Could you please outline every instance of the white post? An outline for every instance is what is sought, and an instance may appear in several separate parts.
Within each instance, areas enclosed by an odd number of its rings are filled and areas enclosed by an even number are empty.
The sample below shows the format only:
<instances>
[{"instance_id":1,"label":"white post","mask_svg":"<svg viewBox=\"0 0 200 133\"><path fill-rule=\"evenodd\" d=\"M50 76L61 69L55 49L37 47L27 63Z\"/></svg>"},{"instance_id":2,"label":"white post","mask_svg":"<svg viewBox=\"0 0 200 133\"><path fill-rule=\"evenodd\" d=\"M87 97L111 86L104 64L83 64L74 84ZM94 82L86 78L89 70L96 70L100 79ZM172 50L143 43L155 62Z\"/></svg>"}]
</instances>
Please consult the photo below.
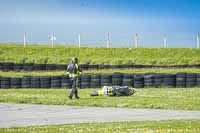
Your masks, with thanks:
<instances>
[{"instance_id":1,"label":"white post","mask_svg":"<svg viewBox=\"0 0 200 133\"><path fill-rule=\"evenodd\" d=\"M110 36L108 31L107 36L107 48L109 48L110 40Z\"/></svg>"},{"instance_id":2,"label":"white post","mask_svg":"<svg viewBox=\"0 0 200 133\"><path fill-rule=\"evenodd\" d=\"M164 48L167 48L167 37L165 33L164 36L163 40L164 44Z\"/></svg>"},{"instance_id":3,"label":"white post","mask_svg":"<svg viewBox=\"0 0 200 133\"><path fill-rule=\"evenodd\" d=\"M51 36L51 43L52 49L54 46L55 35L53 33Z\"/></svg>"},{"instance_id":4,"label":"white post","mask_svg":"<svg viewBox=\"0 0 200 133\"><path fill-rule=\"evenodd\" d=\"M81 37L79 33L78 35L78 39L79 49L81 45Z\"/></svg>"},{"instance_id":5,"label":"white post","mask_svg":"<svg viewBox=\"0 0 200 133\"><path fill-rule=\"evenodd\" d=\"M197 48L199 48L200 46L198 45L200 45L199 32L197 34Z\"/></svg>"},{"instance_id":6,"label":"white post","mask_svg":"<svg viewBox=\"0 0 200 133\"><path fill-rule=\"evenodd\" d=\"M24 48L26 45L26 31L24 34Z\"/></svg>"},{"instance_id":7,"label":"white post","mask_svg":"<svg viewBox=\"0 0 200 133\"><path fill-rule=\"evenodd\" d=\"M136 33L134 38L135 42L135 48L138 48L138 34Z\"/></svg>"},{"instance_id":8,"label":"white post","mask_svg":"<svg viewBox=\"0 0 200 133\"><path fill-rule=\"evenodd\" d=\"M52 49L54 46L54 38L53 40L54 36L52 33L51 37L52 45Z\"/></svg>"}]
</instances>

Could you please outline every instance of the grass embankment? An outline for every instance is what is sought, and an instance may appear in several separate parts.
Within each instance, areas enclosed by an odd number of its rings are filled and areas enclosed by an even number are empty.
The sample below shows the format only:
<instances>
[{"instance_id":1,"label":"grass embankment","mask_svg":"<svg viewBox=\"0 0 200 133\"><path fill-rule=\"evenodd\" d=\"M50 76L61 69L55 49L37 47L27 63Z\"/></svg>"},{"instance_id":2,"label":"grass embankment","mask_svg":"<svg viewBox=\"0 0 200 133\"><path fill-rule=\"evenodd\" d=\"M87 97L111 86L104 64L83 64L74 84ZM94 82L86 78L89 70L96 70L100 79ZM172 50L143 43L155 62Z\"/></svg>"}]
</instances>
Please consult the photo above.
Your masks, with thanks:
<instances>
[{"instance_id":1,"label":"grass embankment","mask_svg":"<svg viewBox=\"0 0 200 133\"><path fill-rule=\"evenodd\" d=\"M60 132L75 133L73 132L82 133L114 133L112 132L119 133L125 132L154 133L195 133L200 132L200 121L196 120L169 120L167 121L151 121L131 122L124 122L104 123L99 123L81 124L77 124L59 125L39 126L24 127L18 128L0 128L0 132L17 133L37 132L48 133L55 133Z\"/></svg>"},{"instance_id":2,"label":"grass embankment","mask_svg":"<svg viewBox=\"0 0 200 133\"><path fill-rule=\"evenodd\" d=\"M68 97L70 90L68 89L16 89L0 90L0 102L26 103L43 104L65 105L80 106L87 106L110 107L116 107L139 108L163 109L188 110L200 110L200 88L180 89L157 89L139 89L134 95L127 97L90 97L89 94L95 90L91 89L85 89L79 90L79 95L80 93L81 100L69 100Z\"/></svg>"},{"instance_id":3,"label":"grass embankment","mask_svg":"<svg viewBox=\"0 0 200 133\"><path fill-rule=\"evenodd\" d=\"M74 47L56 46L54 49L49 46L42 45L44 46L34 45L28 46L24 48L22 45L0 44L0 61L3 62L27 63L50 63L65 64L70 62L71 58L75 56L79 58L81 63L83 64L87 63L92 64L163 64L167 65L176 64L200 64L200 49L180 48L165 48L167 49L159 48L140 48L136 49L120 48L88 48L84 47L82 48Z\"/></svg>"},{"instance_id":4,"label":"grass embankment","mask_svg":"<svg viewBox=\"0 0 200 133\"><path fill-rule=\"evenodd\" d=\"M135 73L133 74L142 73L176 73L180 72L193 73L200 73L200 69L196 68L175 68L171 69L157 68L145 68L143 69L111 69L93 70L85 70L84 69L83 74L111 74L115 72L126 73ZM0 76L5 77L15 77L32 76L51 76L66 75L66 71L27 71L21 71L17 72L13 71L5 72L0 71Z\"/></svg>"}]
</instances>

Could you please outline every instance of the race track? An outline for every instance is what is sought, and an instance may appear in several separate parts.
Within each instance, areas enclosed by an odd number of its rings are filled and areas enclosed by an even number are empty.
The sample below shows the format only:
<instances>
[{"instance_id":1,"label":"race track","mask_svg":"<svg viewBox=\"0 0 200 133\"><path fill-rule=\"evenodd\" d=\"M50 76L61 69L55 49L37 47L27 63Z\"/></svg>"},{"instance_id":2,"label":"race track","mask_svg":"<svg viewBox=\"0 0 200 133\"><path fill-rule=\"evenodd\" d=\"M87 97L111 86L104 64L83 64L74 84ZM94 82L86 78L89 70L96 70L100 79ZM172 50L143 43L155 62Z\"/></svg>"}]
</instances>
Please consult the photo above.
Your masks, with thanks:
<instances>
[{"instance_id":1,"label":"race track","mask_svg":"<svg viewBox=\"0 0 200 133\"><path fill-rule=\"evenodd\" d=\"M50 105L44 105L22 104L0 103L0 128L7 127L16 127L29 126L42 125L65 124L83 123L100 122L108 122L131 121L135 121L154 120L185 119L200 119L200 111L183 111L169 110L147 109L138 109L116 108L93 107L80 107L72 106Z\"/></svg>"}]
</instances>

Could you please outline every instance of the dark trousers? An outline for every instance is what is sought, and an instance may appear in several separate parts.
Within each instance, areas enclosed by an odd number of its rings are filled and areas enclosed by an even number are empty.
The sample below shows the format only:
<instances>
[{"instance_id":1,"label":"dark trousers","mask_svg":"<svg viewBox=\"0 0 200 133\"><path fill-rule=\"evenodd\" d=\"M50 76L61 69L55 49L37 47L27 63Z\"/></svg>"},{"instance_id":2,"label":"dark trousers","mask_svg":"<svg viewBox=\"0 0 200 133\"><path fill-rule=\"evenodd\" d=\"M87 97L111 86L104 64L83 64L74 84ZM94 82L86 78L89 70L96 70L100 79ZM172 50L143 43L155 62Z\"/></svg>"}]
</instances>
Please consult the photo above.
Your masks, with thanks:
<instances>
[{"instance_id":1,"label":"dark trousers","mask_svg":"<svg viewBox=\"0 0 200 133\"><path fill-rule=\"evenodd\" d=\"M75 94L75 97L78 97L78 91L77 86L78 88L78 82L79 78L77 77L73 77L75 78L71 78L72 85L72 89L70 95L72 98Z\"/></svg>"}]
</instances>

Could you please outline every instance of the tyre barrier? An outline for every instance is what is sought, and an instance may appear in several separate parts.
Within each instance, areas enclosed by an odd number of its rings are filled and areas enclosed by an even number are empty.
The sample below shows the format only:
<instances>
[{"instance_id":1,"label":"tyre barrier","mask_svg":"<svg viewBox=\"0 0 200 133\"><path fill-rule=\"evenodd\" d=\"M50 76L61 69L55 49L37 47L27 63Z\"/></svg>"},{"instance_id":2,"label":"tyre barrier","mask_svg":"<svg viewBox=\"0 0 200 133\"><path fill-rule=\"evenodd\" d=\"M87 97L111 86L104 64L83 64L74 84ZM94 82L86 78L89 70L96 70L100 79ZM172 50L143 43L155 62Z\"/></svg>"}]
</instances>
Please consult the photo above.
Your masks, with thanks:
<instances>
[{"instance_id":1,"label":"tyre barrier","mask_svg":"<svg viewBox=\"0 0 200 133\"><path fill-rule=\"evenodd\" d=\"M51 77L45 76L44 77L40 77L40 87L43 88L51 88Z\"/></svg>"},{"instance_id":2,"label":"tyre barrier","mask_svg":"<svg viewBox=\"0 0 200 133\"><path fill-rule=\"evenodd\" d=\"M148 74L148 73L144 75L144 87L146 88L150 88L154 87L154 76L155 78L154 74Z\"/></svg>"},{"instance_id":3,"label":"tyre barrier","mask_svg":"<svg viewBox=\"0 0 200 133\"><path fill-rule=\"evenodd\" d=\"M80 78L81 82L80 85L81 83L80 88L90 88L90 85L91 75L81 75Z\"/></svg>"},{"instance_id":4,"label":"tyre barrier","mask_svg":"<svg viewBox=\"0 0 200 133\"><path fill-rule=\"evenodd\" d=\"M71 79L67 76L61 76L61 87L64 88L71 88L72 84Z\"/></svg>"},{"instance_id":5,"label":"tyre barrier","mask_svg":"<svg viewBox=\"0 0 200 133\"><path fill-rule=\"evenodd\" d=\"M102 73L101 78L101 86L111 86L112 84L112 76L109 74L107 74L103 75Z\"/></svg>"},{"instance_id":6,"label":"tyre barrier","mask_svg":"<svg viewBox=\"0 0 200 133\"><path fill-rule=\"evenodd\" d=\"M124 75L123 73L122 85L125 86L131 86L129 87L134 86L134 79L133 74L129 74L125 73Z\"/></svg>"},{"instance_id":7,"label":"tyre barrier","mask_svg":"<svg viewBox=\"0 0 200 133\"><path fill-rule=\"evenodd\" d=\"M164 78L164 74L160 73L158 73L154 75L154 87L156 88L160 88L164 86L163 84Z\"/></svg>"},{"instance_id":8,"label":"tyre barrier","mask_svg":"<svg viewBox=\"0 0 200 133\"><path fill-rule=\"evenodd\" d=\"M24 88L31 88L31 77L29 76L24 76L21 80L21 87Z\"/></svg>"},{"instance_id":9,"label":"tyre barrier","mask_svg":"<svg viewBox=\"0 0 200 133\"><path fill-rule=\"evenodd\" d=\"M196 82L196 74L194 73L187 73L186 76L186 88L190 88L195 87L197 83Z\"/></svg>"},{"instance_id":10,"label":"tyre barrier","mask_svg":"<svg viewBox=\"0 0 200 133\"><path fill-rule=\"evenodd\" d=\"M200 74L198 72L196 75L196 84L197 82L196 86L200 86Z\"/></svg>"},{"instance_id":11,"label":"tyre barrier","mask_svg":"<svg viewBox=\"0 0 200 133\"><path fill-rule=\"evenodd\" d=\"M176 76L176 87L179 88L185 88L186 86L186 73L177 73Z\"/></svg>"},{"instance_id":12,"label":"tyre barrier","mask_svg":"<svg viewBox=\"0 0 200 133\"><path fill-rule=\"evenodd\" d=\"M91 79L90 88L100 88L101 86L101 75L97 75L99 74L95 75L91 75Z\"/></svg>"},{"instance_id":13,"label":"tyre barrier","mask_svg":"<svg viewBox=\"0 0 200 133\"><path fill-rule=\"evenodd\" d=\"M31 77L31 83L30 84L31 88L40 88L40 77Z\"/></svg>"},{"instance_id":14,"label":"tyre barrier","mask_svg":"<svg viewBox=\"0 0 200 133\"><path fill-rule=\"evenodd\" d=\"M165 74L164 77L163 82L163 86L167 88L175 88L176 86L176 75L174 74Z\"/></svg>"},{"instance_id":15,"label":"tyre barrier","mask_svg":"<svg viewBox=\"0 0 200 133\"><path fill-rule=\"evenodd\" d=\"M21 78L13 77L11 77L10 80L10 88L21 88Z\"/></svg>"},{"instance_id":16,"label":"tyre barrier","mask_svg":"<svg viewBox=\"0 0 200 133\"><path fill-rule=\"evenodd\" d=\"M132 87L137 88L144 88L144 76L141 74L136 74L138 75L134 75L134 86Z\"/></svg>"},{"instance_id":17,"label":"tyre barrier","mask_svg":"<svg viewBox=\"0 0 200 133\"><path fill-rule=\"evenodd\" d=\"M51 88L61 88L61 76L54 76L52 77L51 78Z\"/></svg>"},{"instance_id":18,"label":"tyre barrier","mask_svg":"<svg viewBox=\"0 0 200 133\"><path fill-rule=\"evenodd\" d=\"M10 88L10 77L1 77L1 81L0 79L1 83L0 87L1 85L1 89L6 89Z\"/></svg>"},{"instance_id":19,"label":"tyre barrier","mask_svg":"<svg viewBox=\"0 0 200 133\"><path fill-rule=\"evenodd\" d=\"M119 73L113 73L112 76L112 85L115 86L121 86L122 84L122 78L123 74Z\"/></svg>"},{"instance_id":20,"label":"tyre barrier","mask_svg":"<svg viewBox=\"0 0 200 133\"><path fill-rule=\"evenodd\" d=\"M22 64L6 63L2 62L1 64L0 62L0 71L23 71L21 70L28 71L43 71L60 70L66 70L68 64L40 64L26 63ZM200 68L200 64L190 65L150 65L132 64L114 65L96 64L98 65L80 64L80 66L83 70L96 69L114 69L118 68L122 69L127 68Z\"/></svg>"},{"instance_id":21,"label":"tyre barrier","mask_svg":"<svg viewBox=\"0 0 200 133\"><path fill-rule=\"evenodd\" d=\"M13 71L21 71L23 68L23 64L13 64Z\"/></svg>"},{"instance_id":22,"label":"tyre barrier","mask_svg":"<svg viewBox=\"0 0 200 133\"><path fill-rule=\"evenodd\" d=\"M154 88L152 87L159 88L190 88L200 86L200 73L184 73L170 74L154 73L136 74L118 73L115 73L111 74L94 74L90 75L90 74L81 75L78 79L78 85L76 85L80 88L99 88L103 86L128 86L136 88ZM69 77L65 75L60 75L62 76L37 76L33 77L29 76L25 76L21 78L15 77L0 77L0 88L2 89L15 88L71 88L72 86L72 81Z\"/></svg>"}]
</instances>

